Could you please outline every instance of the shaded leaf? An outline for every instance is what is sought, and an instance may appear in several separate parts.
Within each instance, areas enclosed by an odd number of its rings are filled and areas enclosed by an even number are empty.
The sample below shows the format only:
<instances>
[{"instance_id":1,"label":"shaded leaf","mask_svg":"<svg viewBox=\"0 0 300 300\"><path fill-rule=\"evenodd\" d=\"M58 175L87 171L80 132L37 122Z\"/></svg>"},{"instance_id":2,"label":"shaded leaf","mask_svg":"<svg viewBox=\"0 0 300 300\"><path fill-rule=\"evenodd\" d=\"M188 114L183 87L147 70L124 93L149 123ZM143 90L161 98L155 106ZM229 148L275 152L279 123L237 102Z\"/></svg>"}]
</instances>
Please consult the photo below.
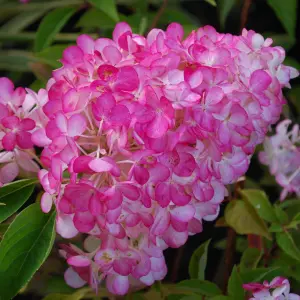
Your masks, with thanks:
<instances>
[{"instance_id":1,"label":"shaded leaf","mask_svg":"<svg viewBox=\"0 0 300 300\"><path fill-rule=\"evenodd\" d=\"M294 37L292 37L287 34L270 34L264 36L272 38L274 47L275 46L280 46L284 48L287 51L293 47L296 41Z\"/></svg>"},{"instance_id":2,"label":"shaded leaf","mask_svg":"<svg viewBox=\"0 0 300 300\"><path fill-rule=\"evenodd\" d=\"M21 72L31 72L30 63L35 60L34 59L34 58L29 52L16 50L12 50L8 51L0 51L0 70L5 70Z\"/></svg>"},{"instance_id":3,"label":"shaded leaf","mask_svg":"<svg viewBox=\"0 0 300 300\"><path fill-rule=\"evenodd\" d=\"M243 254L240 263L240 270L243 271L248 269L252 269L256 268L259 262L262 257L263 253L264 252L256 248L247 248Z\"/></svg>"},{"instance_id":4,"label":"shaded leaf","mask_svg":"<svg viewBox=\"0 0 300 300\"><path fill-rule=\"evenodd\" d=\"M235 200L230 202L227 206L225 210L225 219L229 226L233 228L238 234L254 234L263 236L269 239L272 239L269 233L265 223L260 217L255 210L252 205L247 202L240 200Z\"/></svg>"},{"instance_id":5,"label":"shaded leaf","mask_svg":"<svg viewBox=\"0 0 300 300\"><path fill-rule=\"evenodd\" d=\"M47 10L43 9L45 10L29 11L22 12L13 18L12 18L3 25L0 29L1 32L11 33L15 33L19 32L27 27L43 16L46 12Z\"/></svg>"},{"instance_id":6,"label":"shaded leaf","mask_svg":"<svg viewBox=\"0 0 300 300\"><path fill-rule=\"evenodd\" d=\"M70 7L61 7L63 8L58 8L52 11L44 17L40 24L36 34L35 43L34 47L36 52L40 52L47 47L52 43L56 35L63 27L74 13L77 9Z\"/></svg>"},{"instance_id":7,"label":"shaded leaf","mask_svg":"<svg viewBox=\"0 0 300 300\"><path fill-rule=\"evenodd\" d=\"M295 34L297 15L297 0L266 0L269 5L274 11L278 18L281 22L283 26L290 36L294 36Z\"/></svg>"},{"instance_id":8,"label":"shaded leaf","mask_svg":"<svg viewBox=\"0 0 300 300\"><path fill-rule=\"evenodd\" d=\"M219 13L221 27L224 29L225 27L225 23L228 16L235 3L236 0L218 0L217 4Z\"/></svg>"},{"instance_id":9,"label":"shaded leaf","mask_svg":"<svg viewBox=\"0 0 300 300\"><path fill-rule=\"evenodd\" d=\"M260 217L265 220L269 222L276 222L277 218L272 205L271 204L265 192L261 190L253 189L245 189L240 191L241 195L254 207Z\"/></svg>"},{"instance_id":10,"label":"shaded leaf","mask_svg":"<svg viewBox=\"0 0 300 300\"><path fill-rule=\"evenodd\" d=\"M99 9L93 8L87 11L83 14L79 20L76 25L78 27L89 28L93 28L110 29L115 27L115 21L110 17L102 11L99 10Z\"/></svg>"},{"instance_id":11,"label":"shaded leaf","mask_svg":"<svg viewBox=\"0 0 300 300\"><path fill-rule=\"evenodd\" d=\"M55 236L54 224L55 222L55 213L49 214L42 213L39 204L32 204L20 213L14 220L9 227L0 244L0 298L9 299L15 296L21 288L25 286L37 270L45 260L49 254L53 244Z\"/></svg>"},{"instance_id":12,"label":"shaded leaf","mask_svg":"<svg viewBox=\"0 0 300 300\"><path fill-rule=\"evenodd\" d=\"M274 208L277 219L280 223L281 224L287 224L289 221L288 215L287 214L280 206L276 205L274 205Z\"/></svg>"},{"instance_id":13,"label":"shaded leaf","mask_svg":"<svg viewBox=\"0 0 300 300\"><path fill-rule=\"evenodd\" d=\"M214 0L205 0L205 1L213 6L217 6L216 1Z\"/></svg>"},{"instance_id":14,"label":"shaded leaf","mask_svg":"<svg viewBox=\"0 0 300 300\"><path fill-rule=\"evenodd\" d=\"M2 222L18 210L29 198L33 191L35 185L37 181L36 179L24 179L26 180L21 180L8 184L0 189L0 202L5 204L4 206L0 205L0 222Z\"/></svg>"},{"instance_id":15,"label":"shaded leaf","mask_svg":"<svg viewBox=\"0 0 300 300\"><path fill-rule=\"evenodd\" d=\"M64 50L69 46L65 44L63 45L57 45L51 46L43 50L35 55L40 61L45 63L55 68L58 68L62 66L62 64L58 61L62 58L62 54Z\"/></svg>"},{"instance_id":16,"label":"shaded leaf","mask_svg":"<svg viewBox=\"0 0 300 300\"><path fill-rule=\"evenodd\" d=\"M205 270L207 262L207 258L208 248L209 245L211 240L208 240L197 248L194 252L189 263L189 272L190 278L204 280L205 278Z\"/></svg>"},{"instance_id":17,"label":"shaded leaf","mask_svg":"<svg viewBox=\"0 0 300 300\"><path fill-rule=\"evenodd\" d=\"M180 282L175 286L179 289L180 293L182 291L188 291L192 292L206 296L213 296L222 294L222 292L217 285L212 282L203 280L191 279L193 280L185 280Z\"/></svg>"},{"instance_id":18,"label":"shaded leaf","mask_svg":"<svg viewBox=\"0 0 300 300\"><path fill-rule=\"evenodd\" d=\"M87 0L94 6L102 11L115 21L119 21L119 17L118 14L115 0L105 0L105 2L102 0Z\"/></svg>"},{"instance_id":19,"label":"shaded leaf","mask_svg":"<svg viewBox=\"0 0 300 300\"><path fill-rule=\"evenodd\" d=\"M276 241L279 247L287 254L293 258L298 261L300 261L300 251L298 247L296 245L290 233L288 232L279 232L277 233L276 234Z\"/></svg>"},{"instance_id":20,"label":"shaded leaf","mask_svg":"<svg viewBox=\"0 0 300 300\"><path fill-rule=\"evenodd\" d=\"M237 270L236 266L234 266L230 277L228 283L227 292L228 290L228 295L233 299L239 300L244 299L244 290L242 286L243 283L241 278Z\"/></svg>"},{"instance_id":21,"label":"shaded leaf","mask_svg":"<svg viewBox=\"0 0 300 300\"><path fill-rule=\"evenodd\" d=\"M271 226L269 228L269 232L282 232L283 230L282 226L279 224L271 224Z\"/></svg>"},{"instance_id":22,"label":"shaded leaf","mask_svg":"<svg viewBox=\"0 0 300 300\"><path fill-rule=\"evenodd\" d=\"M244 271L240 273L240 275L243 281L243 283L256 282L261 282L264 280L268 280L280 275L282 270L278 267L273 267L271 268L259 268L251 270Z\"/></svg>"}]
</instances>

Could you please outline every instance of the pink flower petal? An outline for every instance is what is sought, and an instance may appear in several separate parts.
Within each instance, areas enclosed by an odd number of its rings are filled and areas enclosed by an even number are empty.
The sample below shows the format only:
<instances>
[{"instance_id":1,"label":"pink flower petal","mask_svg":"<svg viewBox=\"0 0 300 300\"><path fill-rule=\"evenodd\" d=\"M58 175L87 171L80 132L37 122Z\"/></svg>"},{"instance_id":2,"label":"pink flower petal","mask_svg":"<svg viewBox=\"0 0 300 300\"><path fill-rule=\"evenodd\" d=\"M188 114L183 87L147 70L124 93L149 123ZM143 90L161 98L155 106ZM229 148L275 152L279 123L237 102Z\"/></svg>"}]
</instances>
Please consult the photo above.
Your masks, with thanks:
<instances>
[{"instance_id":1,"label":"pink flower petal","mask_svg":"<svg viewBox=\"0 0 300 300\"><path fill-rule=\"evenodd\" d=\"M86 267L90 265L91 263L90 259L87 257L82 255L79 255L75 256L71 256L67 261L68 264L72 266L79 267Z\"/></svg>"},{"instance_id":2,"label":"pink flower petal","mask_svg":"<svg viewBox=\"0 0 300 300\"><path fill-rule=\"evenodd\" d=\"M78 274L79 273L75 272L73 268L68 268L64 274L64 278L67 284L73 288L79 288L84 286L87 282L82 279Z\"/></svg>"},{"instance_id":3,"label":"pink flower petal","mask_svg":"<svg viewBox=\"0 0 300 300\"><path fill-rule=\"evenodd\" d=\"M81 116L83 115L75 114L77 115L72 115L72 116L68 121L67 129L69 137L73 137L81 135L86 129L87 125L85 117Z\"/></svg>"},{"instance_id":4,"label":"pink flower petal","mask_svg":"<svg viewBox=\"0 0 300 300\"><path fill-rule=\"evenodd\" d=\"M52 196L48 193L46 193L48 192L44 193L41 199L41 208L44 213L49 213L51 209L53 202Z\"/></svg>"}]
</instances>

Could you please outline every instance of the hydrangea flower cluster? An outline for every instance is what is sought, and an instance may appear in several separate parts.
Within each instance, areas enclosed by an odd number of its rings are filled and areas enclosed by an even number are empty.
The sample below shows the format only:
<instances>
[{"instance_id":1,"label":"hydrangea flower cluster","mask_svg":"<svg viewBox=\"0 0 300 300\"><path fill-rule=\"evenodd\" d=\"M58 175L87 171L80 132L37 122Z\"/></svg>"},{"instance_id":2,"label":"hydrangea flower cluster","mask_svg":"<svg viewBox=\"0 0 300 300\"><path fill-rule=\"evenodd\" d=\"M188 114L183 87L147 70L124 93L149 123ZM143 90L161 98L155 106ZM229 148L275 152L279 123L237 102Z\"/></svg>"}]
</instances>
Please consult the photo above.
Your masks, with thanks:
<instances>
[{"instance_id":1,"label":"hydrangea flower cluster","mask_svg":"<svg viewBox=\"0 0 300 300\"><path fill-rule=\"evenodd\" d=\"M275 277L270 283L266 281L263 282L263 284L258 283L254 283L244 284L243 286L245 290L250 291L252 292L253 296L248 300L299 300L300 296L292 293L290 293L290 285L289 281L285 278L281 277Z\"/></svg>"},{"instance_id":2,"label":"hydrangea flower cluster","mask_svg":"<svg viewBox=\"0 0 300 300\"><path fill-rule=\"evenodd\" d=\"M36 128L36 122L39 122L36 114L37 106L34 106L32 102L32 97L34 97L35 93L29 90L27 95L25 89L20 87L15 89L13 83L7 78L0 78L0 187L12 181L21 173L29 175L37 173L40 169L35 160L36 156L33 147L33 143L31 140L32 131ZM47 96L46 90L45 95Z\"/></svg>"},{"instance_id":3,"label":"hydrangea flower cluster","mask_svg":"<svg viewBox=\"0 0 300 300\"><path fill-rule=\"evenodd\" d=\"M280 197L281 202L285 199L288 193L295 193L300 196L300 140L299 124L295 124L289 131L289 127L292 122L291 120L284 120L277 125L276 130L276 134L270 137L266 137L264 143L264 151L259 153L259 158L262 164L269 166L271 174L275 176L277 183L283 187Z\"/></svg>"},{"instance_id":4,"label":"hydrangea flower cluster","mask_svg":"<svg viewBox=\"0 0 300 300\"><path fill-rule=\"evenodd\" d=\"M170 24L166 31L154 29L145 37L133 33L128 24L118 23L113 33L113 39L101 38L94 40L86 35L79 35L76 46L70 46L64 51L62 61L63 67L54 71L46 89L36 94L29 90L26 97L28 104L25 109L35 122L35 126L16 127L31 135L31 142L43 149L40 160L45 169L39 171L39 179L45 190L41 200L42 210L47 214L54 203L57 213L57 232L65 238L71 238L80 233L88 234L83 250L72 245L62 246L61 254L65 257L70 267L65 274L66 283L77 288L87 283L95 288L105 279L110 292L121 295L126 294L130 286L145 284L150 286L156 280L163 279L167 271L162 251L169 247L179 247L184 244L189 236L201 232L203 220L210 221L217 217L220 204L227 193L225 185L232 183L245 173L256 145L263 141L269 126L278 120L284 101L281 89L289 84L289 80L299 74L295 69L282 65L285 55L282 47L271 47L272 41L252 31L244 30L241 36L217 33L213 27L207 26L194 31L184 40L182 27L178 24ZM12 132L16 135L19 129Z\"/></svg>"}]
</instances>

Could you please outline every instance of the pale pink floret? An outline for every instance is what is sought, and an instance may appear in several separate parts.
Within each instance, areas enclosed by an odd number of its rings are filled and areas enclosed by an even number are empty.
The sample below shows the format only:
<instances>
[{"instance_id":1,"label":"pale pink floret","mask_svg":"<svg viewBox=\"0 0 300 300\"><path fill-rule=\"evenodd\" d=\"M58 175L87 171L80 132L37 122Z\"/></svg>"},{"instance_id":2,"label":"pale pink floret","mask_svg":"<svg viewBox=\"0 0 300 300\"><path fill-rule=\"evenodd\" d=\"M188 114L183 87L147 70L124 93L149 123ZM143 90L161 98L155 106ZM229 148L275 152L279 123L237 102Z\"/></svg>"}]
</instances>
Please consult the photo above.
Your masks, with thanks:
<instances>
[{"instance_id":1,"label":"pale pink floret","mask_svg":"<svg viewBox=\"0 0 300 300\"><path fill-rule=\"evenodd\" d=\"M276 130L276 134L270 137L266 137L264 143L264 151L259 153L260 162L268 166L269 166L271 174L275 176L276 181L283 187L280 197L281 202L287 197L288 193L296 193L297 196L300 196L300 148L298 145L300 138L299 125L295 123L289 132L289 127L293 121L289 120L284 120L277 125Z\"/></svg>"},{"instance_id":2,"label":"pale pink floret","mask_svg":"<svg viewBox=\"0 0 300 300\"><path fill-rule=\"evenodd\" d=\"M23 88L15 88L13 83L7 78L0 78L0 162L0 187L3 185L13 181L20 173L24 176L25 173L28 176L36 175L39 169L33 147L33 143L31 139L32 133L36 128L36 123L33 116L39 109L36 105L36 103L28 103L26 100L28 95Z\"/></svg>"},{"instance_id":3,"label":"pale pink floret","mask_svg":"<svg viewBox=\"0 0 300 300\"><path fill-rule=\"evenodd\" d=\"M185 40L182 26L174 23L169 25L166 31L154 28L145 38L133 33L128 24L122 22L117 25L113 33L113 39L101 38L95 41L85 34L77 38L77 45L66 48L62 58L63 67L53 72L53 78L48 82L46 99L43 90L35 95L31 93L27 103L34 99L43 105L39 115L34 114L37 126L32 135L32 142L44 148L40 159L48 170L40 170L39 177L46 192L41 201L42 211L49 212L53 204L57 211L57 232L65 238L71 238L80 233L85 233L98 244L83 251L70 246L63 254L70 266L65 275L67 283L76 288L88 283L95 289L101 281L106 280L107 289L112 293L124 296L132 286L152 285L155 280L162 280L167 271L162 251L169 247L180 247L187 241L188 236L201 232L203 220L212 221L218 216L220 204L228 192L225 185L236 182L247 170L256 145L262 141L270 125L278 120L284 101L281 88L289 85L289 80L297 75L297 70L282 65L285 54L280 48L272 48L270 39L265 40L257 33L244 30L242 36L218 34L212 26L206 26L190 34ZM3 109L2 118L8 117L7 111Z\"/></svg>"},{"instance_id":4,"label":"pale pink floret","mask_svg":"<svg viewBox=\"0 0 300 300\"><path fill-rule=\"evenodd\" d=\"M299 300L300 296L292 293L290 293L290 284L288 280L288 279L281 277L275 277L270 283L266 281L265 280L262 284L258 283L251 283L245 284L244 283L243 288L248 291L251 292L253 297L249 298L249 300Z\"/></svg>"}]
</instances>

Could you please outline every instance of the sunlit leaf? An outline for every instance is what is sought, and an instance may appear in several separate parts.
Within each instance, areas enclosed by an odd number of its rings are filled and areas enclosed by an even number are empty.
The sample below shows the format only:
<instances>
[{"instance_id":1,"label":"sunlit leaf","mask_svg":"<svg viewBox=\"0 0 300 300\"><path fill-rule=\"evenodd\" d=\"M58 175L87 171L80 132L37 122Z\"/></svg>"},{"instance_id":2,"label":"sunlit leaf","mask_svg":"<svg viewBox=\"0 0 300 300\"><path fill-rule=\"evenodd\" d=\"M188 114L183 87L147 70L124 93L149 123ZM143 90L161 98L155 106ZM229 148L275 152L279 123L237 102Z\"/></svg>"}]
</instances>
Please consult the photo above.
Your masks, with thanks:
<instances>
[{"instance_id":1,"label":"sunlit leaf","mask_svg":"<svg viewBox=\"0 0 300 300\"><path fill-rule=\"evenodd\" d=\"M269 222L276 222L277 218L274 210L266 194L263 190L251 189L245 189L240 191L241 195L254 207L260 217L265 220Z\"/></svg>"},{"instance_id":2,"label":"sunlit leaf","mask_svg":"<svg viewBox=\"0 0 300 300\"><path fill-rule=\"evenodd\" d=\"M230 202L227 206L225 210L225 219L228 225L234 229L238 234L254 234L263 236L269 239L272 239L269 233L266 225L264 221L260 217L256 211L251 204L242 200L235 200Z\"/></svg>"},{"instance_id":3,"label":"sunlit leaf","mask_svg":"<svg viewBox=\"0 0 300 300\"><path fill-rule=\"evenodd\" d=\"M32 204L20 213L11 224L5 234L0 244L0 299L9 299L15 296L21 288L25 286L37 270L45 260L49 254L53 244L55 236L55 230L54 226L55 220L55 213L49 214L44 214L41 210L39 204Z\"/></svg>"}]
</instances>

